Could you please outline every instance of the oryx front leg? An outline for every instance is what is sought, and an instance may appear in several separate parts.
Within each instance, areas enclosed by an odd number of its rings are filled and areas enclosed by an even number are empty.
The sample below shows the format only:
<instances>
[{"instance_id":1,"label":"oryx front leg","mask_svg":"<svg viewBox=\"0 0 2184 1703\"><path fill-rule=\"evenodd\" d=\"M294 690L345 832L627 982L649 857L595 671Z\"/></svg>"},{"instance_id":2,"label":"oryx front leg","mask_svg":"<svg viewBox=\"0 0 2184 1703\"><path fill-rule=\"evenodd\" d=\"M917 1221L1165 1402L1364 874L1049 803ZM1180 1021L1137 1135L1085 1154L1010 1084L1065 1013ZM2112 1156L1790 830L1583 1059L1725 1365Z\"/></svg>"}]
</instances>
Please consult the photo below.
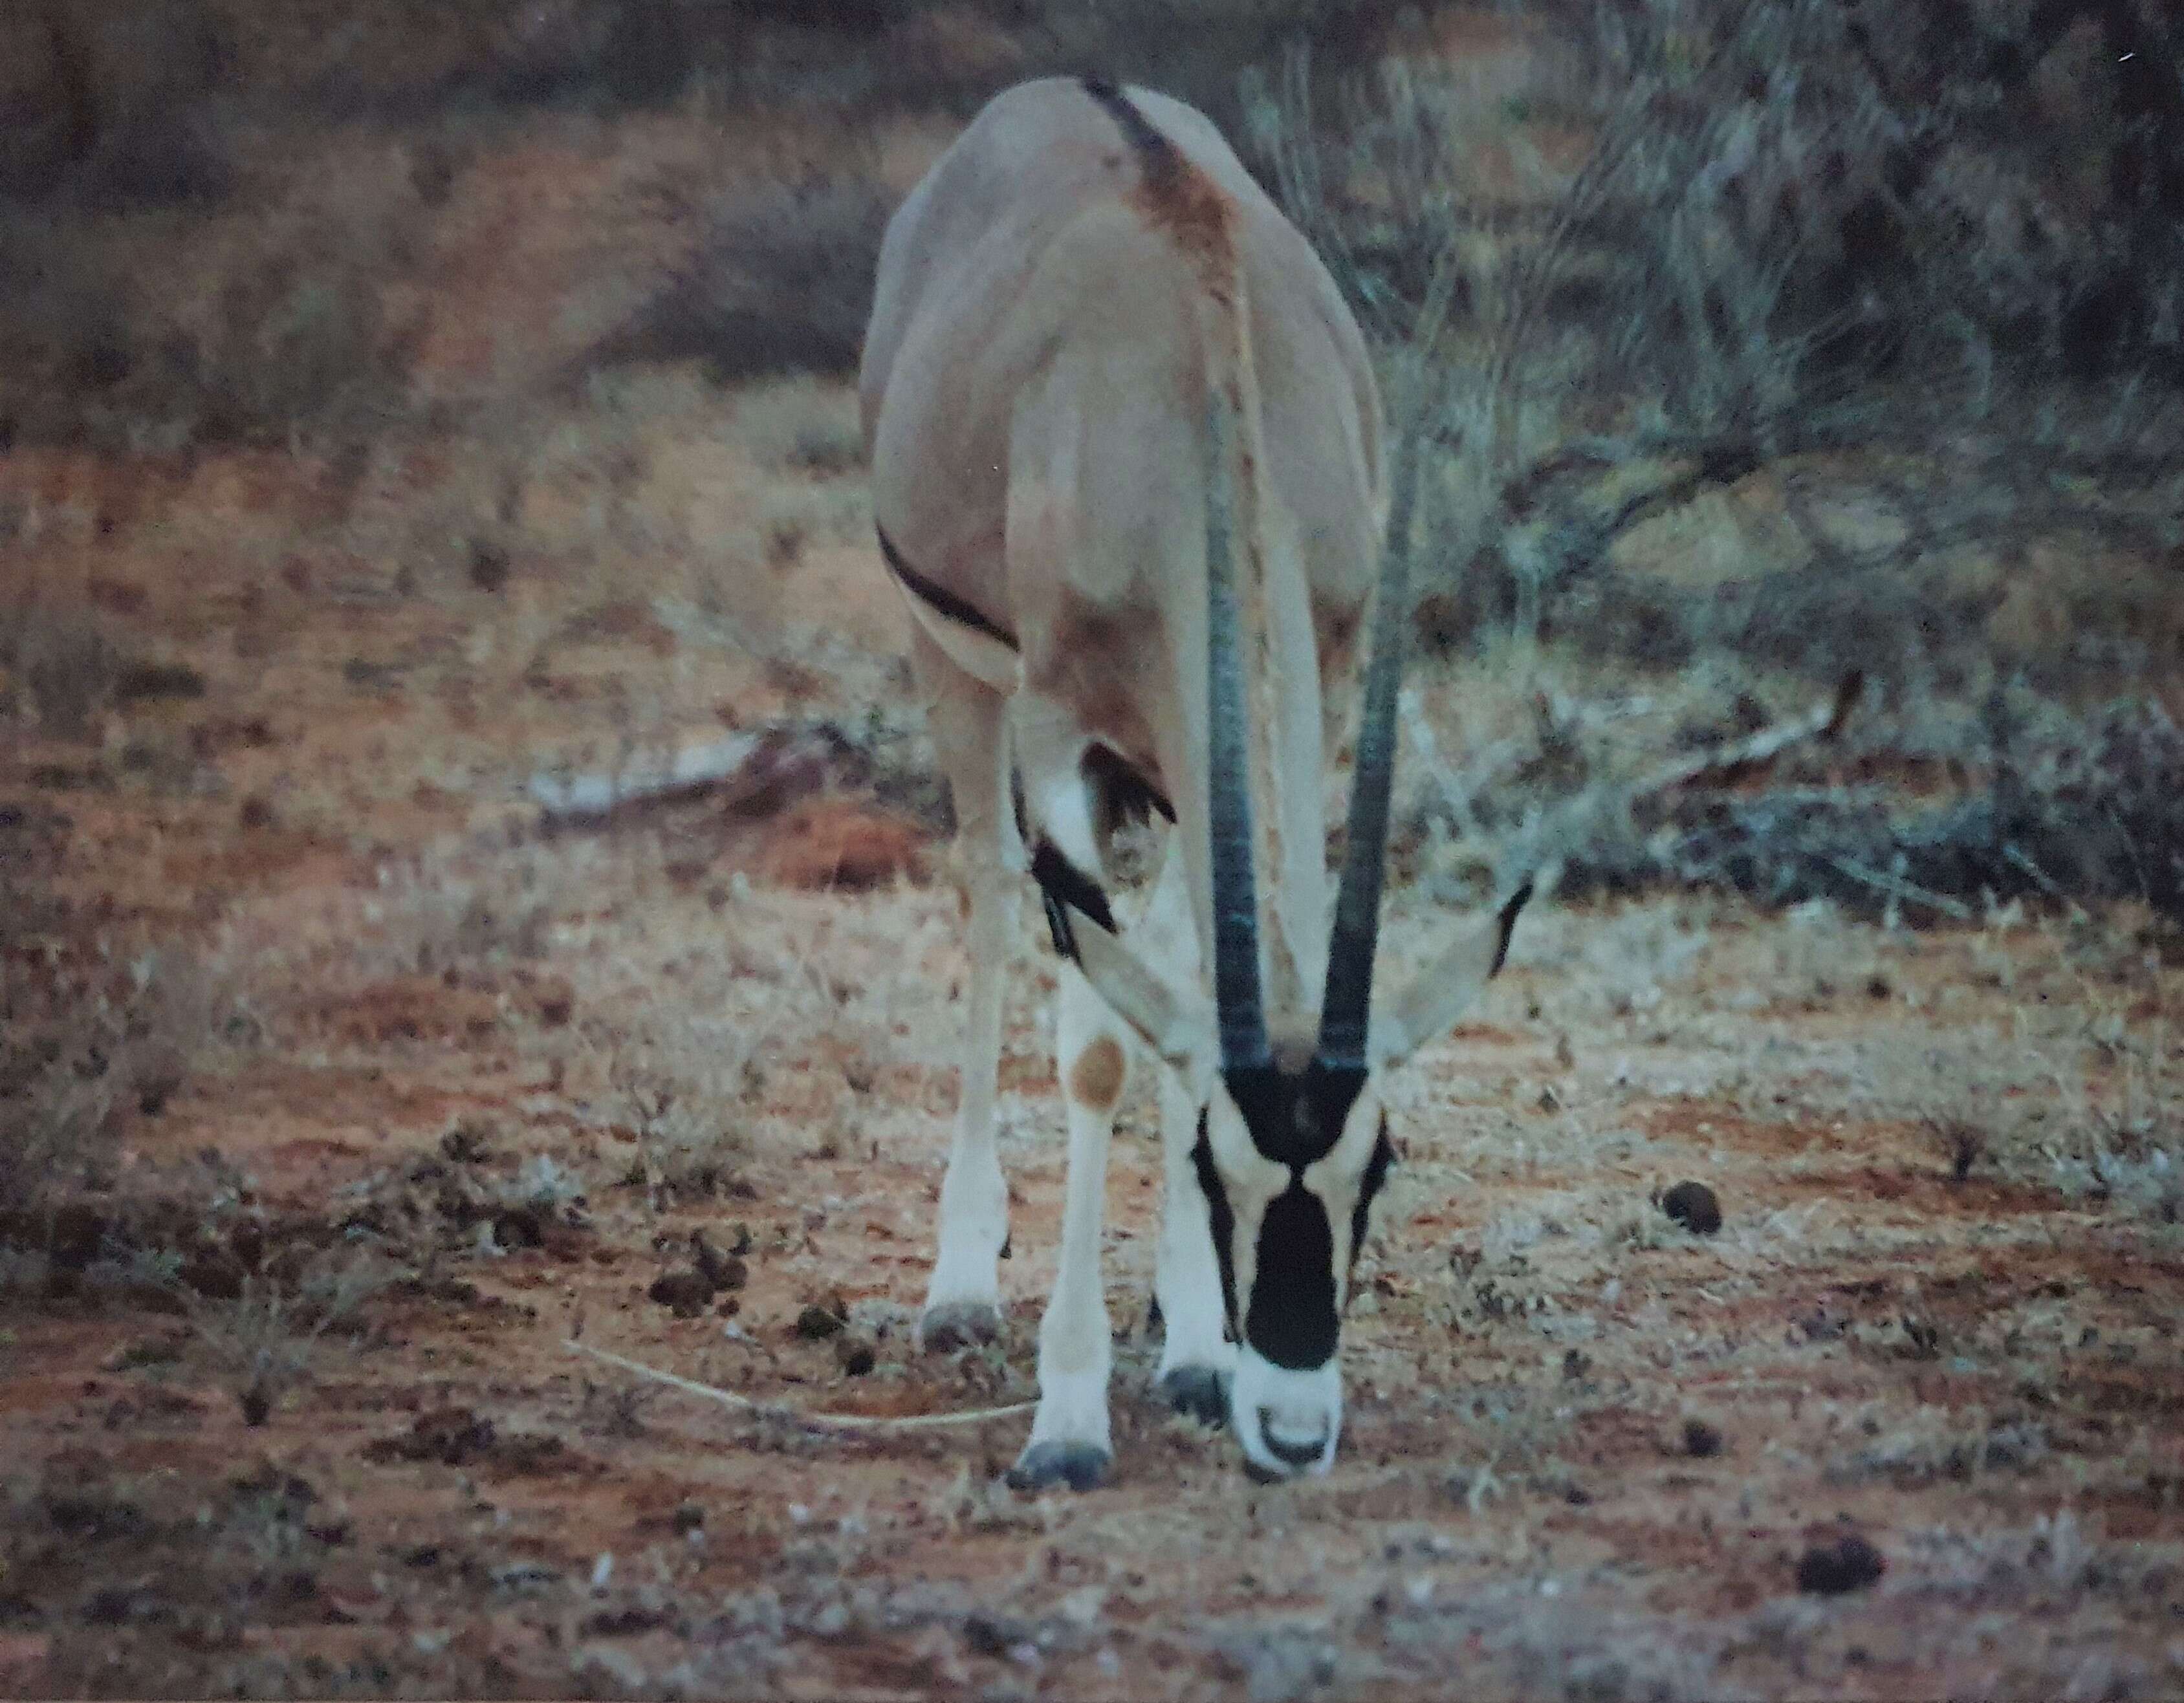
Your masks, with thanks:
<instances>
[{"instance_id":1,"label":"oryx front leg","mask_svg":"<svg viewBox=\"0 0 2184 1703\"><path fill-rule=\"evenodd\" d=\"M1237 1351L1225 1333L1223 1300L1207 1205L1193 1158L1197 1107L1173 1074L1164 1072L1160 1091L1164 1177L1163 1215L1154 1282L1165 1334L1154 1388L1171 1408L1208 1425L1219 1425L1227 1421Z\"/></svg>"},{"instance_id":2,"label":"oryx front leg","mask_svg":"<svg viewBox=\"0 0 2184 1703\"><path fill-rule=\"evenodd\" d=\"M1013 1487L1028 1490L1061 1483L1082 1491L1104 1483L1112 1461L1107 1394L1112 1358L1111 1336L1100 1264L1107 1162L1112 1126L1127 1079L1128 1055L1122 1027L1074 965L1062 966L1059 1002L1057 1058L1064 1091L1067 1129L1067 1178L1062 1233L1056 1282L1041 1328L1039 1359L1039 1401L1029 1441L1008 1476Z\"/></svg>"},{"instance_id":3,"label":"oryx front leg","mask_svg":"<svg viewBox=\"0 0 2184 1703\"><path fill-rule=\"evenodd\" d=\"M1234 1344L1227 1339L1223 1298L1206 1198L1193 1160L1199 1105L1173 1069L1159 1069L1159 1097L1164 1185L1162 1229L1157 1250L1155 1287L1165 1334L1154 1387L1171 1407L1208 1424L1225 1422L1235 1360ZM1183 846L1179 836L1171 836L1161 874L1136 936L1165 955L1164 967L1180 986L1195 983L1199 961Z\"/></svg>"},{"instance_id":4,"label":"oryx front leg","mask_svg":"<svg viewBox=\"0 0 2184 1703\"><path fill-rule=\"evenodd\" d=\"M1007 1194L996 1145L995 1104L1006 977L1023 850L1007 804L1003 698L978 683L955 677L928 641L916 650L921 675L938 683L930 714L936 743L950 775L967 908L969 979L957 1121L939 1200L938 1252L918 1330L924 1348L936 1352L993 1339L1000 1329L997 1262L1008 1236Z\"/></svg>"}]
</instances>

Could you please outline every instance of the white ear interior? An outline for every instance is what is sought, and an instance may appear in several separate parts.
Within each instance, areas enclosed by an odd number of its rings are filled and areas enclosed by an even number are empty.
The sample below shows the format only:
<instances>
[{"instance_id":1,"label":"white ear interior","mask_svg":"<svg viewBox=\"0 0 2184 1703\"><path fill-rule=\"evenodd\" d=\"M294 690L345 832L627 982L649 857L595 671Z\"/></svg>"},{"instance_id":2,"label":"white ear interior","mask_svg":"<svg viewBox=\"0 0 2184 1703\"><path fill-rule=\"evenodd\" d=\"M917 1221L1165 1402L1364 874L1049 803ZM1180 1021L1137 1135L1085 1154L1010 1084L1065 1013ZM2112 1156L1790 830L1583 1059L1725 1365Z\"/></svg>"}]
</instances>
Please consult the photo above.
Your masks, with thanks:
<instances>
[{"instance_id":1,"label":"white ear interior","mask_svg":"<svg viewBox=\"0 0 2184 1703\"><path fill-rule=\"evenodd\" d=\"M1148 964L1118 936L1104 928L1072 905L1067 910L1081 970L1097 993L1154 1052L1178 1070L1195 1094L1209 1085L1216 1032L1211 1005L1196 988L1182 987Z\"/></svg>"},{"instance_id":2,"label":"white ear interior","mask_svg":"<svg viewBox=\"0 0 2184 1703\"><path fill-rule=\"evenodd\" d=\"M1368 1042L1369 1062L1377 1066L1395 1064L1454 1027L1501 966L1517 916L1535 890L1529 881L1498 908L1468 920L1451 943L1385 1010L1376 1010Z\"/></svg>"}]
</instances>

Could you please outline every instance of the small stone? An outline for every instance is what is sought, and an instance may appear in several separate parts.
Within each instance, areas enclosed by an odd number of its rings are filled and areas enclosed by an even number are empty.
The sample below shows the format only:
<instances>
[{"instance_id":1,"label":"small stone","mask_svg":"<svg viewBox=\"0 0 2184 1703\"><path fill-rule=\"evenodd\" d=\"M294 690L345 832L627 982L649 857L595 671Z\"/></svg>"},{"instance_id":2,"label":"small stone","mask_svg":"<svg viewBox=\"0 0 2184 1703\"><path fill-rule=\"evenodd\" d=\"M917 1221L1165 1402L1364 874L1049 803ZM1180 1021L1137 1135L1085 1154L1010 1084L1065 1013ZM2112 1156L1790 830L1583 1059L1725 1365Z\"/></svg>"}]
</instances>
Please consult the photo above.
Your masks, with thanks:
<instances>
[{"instance_id":1,"label":"small stone","mask_svg":"<svg viewBox=\"0 0 2184 1703\"><path fill-rule=\"evenodd\" d=\"M1715 1193L1706 1184L1687 1180L1671 1187L1662 1197L1660 1205L1667 1217L1696 1234L1709 1235L1719 1230L1723 1221L1720 1206Z\"/></svg>"},{"instance_id":2,"label":"small stone","mask_svg":"<svg viewBox=\"0 0 2184 1703\"><path fill-rule=\"evenodd\" d=\"M670 1307L678 1317L696 1317L710 1306L714 1287L700 1272L689 1268L680 1268L660 1275L647 1290L648 1298L657 1304Z\"/></svg>"},{"instance_id":3,"label":"small stone","mask_svg":"<svg viewBox=\"0 0 2184 1703\"><path fill-rule=\"evenodd\" d=\"M472 539L470 548L469 576L472 584L482 591L498 592L507 584L510 573L510 557L505 548L495 543L482 539Z\"/></svg>"},{"instance_id":4,"label":"small stone","mask_svg":"<svg viewBox=\"0 0 2184 1703\"><path fill-rule=\"evenodd\" d=\"M845 1328L846 1319L843 1311L834 1310L827 1305L815 1303L804 1306L796 1321L795 1330L799 1336L808 1340L822 1340L838 1335Z\"/></svg>"},{"instance_id":5,"label":"small stone","mask_svg":"<svg viewBox=\"0 0 2184 1703\"><path fill-rule=\"evenodd\" d=\"M1023 1640L1024 1632L1019 1622L982 1611L973 1611L965 1617L962 1628L965 1644L976 1654L997 1658L1005 1658L1014 1645Z\"/></svg>"},{"instance_id":6,"label":"small stone","mask_svg":"<svg viewBox=\"0 0 2184 1703\"><path fill-rule=\"evenodd\" d=\"M1724 1450L1724 1438L1719 1428L1702 1419L1687 1417L1682 1428L1682 1442L1685 1453L1692 1458L1708 1459L1719 1455Z\"/></svg>"},{"instance_id":7,"label":"small stone","mask_svg":"<svg viewBox=\"0 0 2184 1703\"><path fill-rule=\"evenodd\" d=\"M1842 1594L1873 1584L1883 1576L1887 1563L1872 1543L1855 1533L1849 1533L1831 1543L1817 1544L1808 1548L1797 1563L1796 1578L1800 1592L1828 1595Z\"/></svg>"},{"instance_id":8,"label":"small stone","mask_svg":"<svg viewBox=\"0 0 2184 1703\"><path fill-rule=\"evenodd\" d=\"M705 1511L703 1505L694 1501L685 1500L677 1507L672 1517L672 1528L681 1536L703 1528L705 1522Z\"/></svg>"},{"instance_id":9,"label":"small stone","mask_svg":"<svg viewBox=\"0 0 2184 1703\"><path fill-rule=\"evenodd\" d=\"M836 1352L838 1364L846 1376L862 1377L871 1372L876 1366L876 1352L871 1344L845 1336L837 1339Z\"/></svg>"},{"instance_id":10,"label":"small stone","mask_svg":"<svg viewBox=\"0 0 2184 1703\"><path fill-rule=\"evenodd\" d=\"M698 1272L705 1277L716 1292L741 1289L748 1282L748 1270L745 1261L735 1254L723 1253L702 1230L693 1234L690 1244Z\"/></svg>"}]
</instances>

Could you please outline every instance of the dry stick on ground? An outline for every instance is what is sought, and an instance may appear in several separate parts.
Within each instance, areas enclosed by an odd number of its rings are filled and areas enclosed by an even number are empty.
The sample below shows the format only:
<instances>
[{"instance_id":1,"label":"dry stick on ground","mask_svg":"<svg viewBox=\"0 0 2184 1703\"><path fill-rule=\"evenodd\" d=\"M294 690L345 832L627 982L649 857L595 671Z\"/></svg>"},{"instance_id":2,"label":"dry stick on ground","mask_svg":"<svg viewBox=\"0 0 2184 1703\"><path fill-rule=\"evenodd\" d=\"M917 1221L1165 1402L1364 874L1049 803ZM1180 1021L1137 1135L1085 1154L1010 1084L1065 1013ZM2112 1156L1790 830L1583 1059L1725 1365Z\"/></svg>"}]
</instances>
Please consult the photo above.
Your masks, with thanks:
<instances>
[{"instance_id":1,"label":"dry stick on ground","mask_svg":"<svg viewBox=\"0 0 2184 1703\"><path fill-rule=\"evenodd\" d=\"M685 747L632 751L611 768L571 772L564 768L541 769L526 782L526 792L549 825L599 827L623 815L714 792L727 791L749 800L782 793L792 798L820 790L832 766L855 758L855 741L837 724L823 720L779 721Z\"/></svg>"},{"instance_id":2,"label":"dry stick on ground","mask_svg":"<svg viewBox=\"0 0 2184 1703\"><path fill-rule=\"evenodd\" d=\"M777 1416L814 1429L857 1432L923 1429L978 1423L1031 1411L1037 1403L1028 1400L995 1407L950 1413L905 1416L862 1415L803 1411L786 1404L761 1402L731 1391L680 1377L571 1338L565 1340L565 1347L647 1380L733 1408L763 1416Z\"/></svg>"},{"instance_id":3,"label":"dry stick on ground","mask_svg":"<svg viewBox=\"0 0 2184 1703\"><path fill-rule=\"evenodd\" d=\"M1726 786L1766 771L1785 751L1809 739L1832 743L1838 737L1863 692L1863 673L1853 670L1840 681L1833 695L1799 718L1763 729L1736 743L1713 747L1664 766L1632 787L1631 800L1646 799L1682 785L1702 782Z\"/></svg>"},{"instance_id":4,"label":"dry stick on ground","mask_svg":"<svg viewBox=\"0 0 2184 1703\"><path fill-rule=\"evenodd\" d=\"M1626 808L1685 786L1736 784L1766 774L1786 751L1811 739L1829 743L1837 739L1863 692L1864 676L1855 670L1843 676L1833 694L1799 718L1768 726L1734 743L1715 745L1668 764L1621 789L1618 794ZM1495 763L1481 765L1485 776L1467 787L1437 757L1431 744L1431 729L1412 704L1412 735L1429 753L1424 765L1452 815L1472 820L1471 801L1501 778L1501 761L1513 753L1520 742L1506 739L1491 750Z\"/></svg>"}]
</instances>

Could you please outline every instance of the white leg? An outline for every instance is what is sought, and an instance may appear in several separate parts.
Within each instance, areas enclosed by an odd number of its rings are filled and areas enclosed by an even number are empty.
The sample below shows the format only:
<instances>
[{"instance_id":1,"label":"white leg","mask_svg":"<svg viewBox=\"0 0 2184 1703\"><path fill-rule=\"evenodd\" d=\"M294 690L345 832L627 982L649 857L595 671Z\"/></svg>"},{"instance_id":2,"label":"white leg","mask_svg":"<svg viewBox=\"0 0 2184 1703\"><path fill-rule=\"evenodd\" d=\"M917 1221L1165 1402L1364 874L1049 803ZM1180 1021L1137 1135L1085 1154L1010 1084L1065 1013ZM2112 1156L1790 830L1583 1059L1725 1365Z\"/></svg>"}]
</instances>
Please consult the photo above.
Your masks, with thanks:
<instances>
[{"instance_id":1,"label":"white leg","mask_svg":"<svg viewBox=\"0 0 2184 1703\"><path fill-rule=\"evenodd\" d=\"M1105 1481L1112 1459L1106 1392L1112 1359L1111 1333L1100 1267L1107 1159L1112 1126L1128 1076L1125 1032L1074 965L1064 965L1061 975L1057 1052L1067 1120L1067 1181L1061 1242L1056 1282L1041 1328L1039 1361L1040 1398L1029 1440L1008 1478L1017 1489L1036 1489L1056 1483L1087 1490Z\"/></svg>"},{"instance_id":2,"label":"white leg","mask_svg":"<svg viewBox=\"0 0 2184 1703\"><path fill-rule=\"evenodd\" d=\"M921 1339L928 1350L943 1350L994 1338L1000 1327L997 1261L1007 1236L1007 1196L996 1145L995 1103L1012 880L997 867L973 868L968 872L971 973L958 1117L939 1200L938 1249L920 1327Z\"/></svg>"},{"instance_id":3,"label":"white leg","mask_svg":"<svg viewBox=\"0 0 2184 1703\"><path fill-rule=\"evenodd\" d=\"M1006 981L1022 851L1009 806L1002 698L984 687L946 676L945 665L917 654L941 678L930 711L935 742L951 776L967 907L970 973L957 1121L939 1202L938 1252L918 1331L924 1347L939 1351L994 1338L1000 1327L997 1261L1007 1237L1007 1194L997 1152L994 1110Z\"/></svg>"},{"instance_id":4,"label":"white leg","mask_svg":"<svg viewBox=\"0 0 2184 1703\"><path fill-rule=\"evenodd\" d=\"M1212 1425L1225 1422L1235 1360L1235 1345L1225 1338L1225 1311L1206 1204L1192 1160L1199 1110L1172 1070L1158 1070L1164 1187L1162 1232L1158 1245L1155 1286L1165 1333L1155 1388L1173 1407ZM1187 984L1197 975L1197 954L1184 862L1180 846L1173 836L1162 868L1135 938L1165 949L1169 972Z\"/></svg>"}]
</instances>

